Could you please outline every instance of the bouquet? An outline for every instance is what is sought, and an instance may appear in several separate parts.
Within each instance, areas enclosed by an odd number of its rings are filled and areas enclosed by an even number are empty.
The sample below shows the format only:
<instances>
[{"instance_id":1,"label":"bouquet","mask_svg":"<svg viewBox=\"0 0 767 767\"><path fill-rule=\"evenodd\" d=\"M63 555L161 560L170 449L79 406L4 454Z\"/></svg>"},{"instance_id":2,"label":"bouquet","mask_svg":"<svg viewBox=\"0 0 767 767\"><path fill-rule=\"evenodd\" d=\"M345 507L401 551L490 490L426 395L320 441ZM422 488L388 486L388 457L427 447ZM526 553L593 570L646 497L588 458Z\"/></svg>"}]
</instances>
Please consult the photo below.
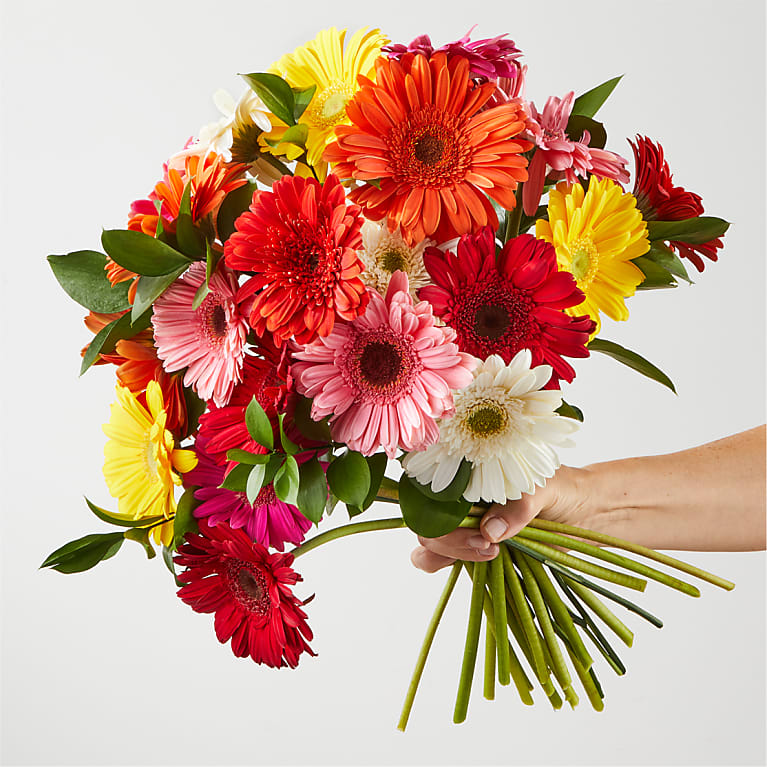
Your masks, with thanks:
<instances>
[{"instance_id":1,"label":"bouquet","mask_svg":"<svg viewBox=\"0 0 767 767\"><path fill-rule=\"evenodd\" d=\"M103 253L85 250L47 258L63 290L89 311L84 322L94 337L82 351L81 374L95 366L115 366L117 394L106 426L104 477L117 511L85 501L93 515L116 529L67 542L42 563L62 573L82 572L115 555L126 540L136 541L152 559L160 552L184 602L197 612L214 614L215 636L240 656L271 667L296 667L303 654L315 655L294 559L343 535L407 527L426 538L477 525L485 510L541 488L560 466L556 448L570 445L584 414L562 396L579 360L601 352L674 391L670 378L641 355L600 336L600 316L628 320L627 300L640 290L674 287L717 257L728 222L705 215L700 195L675 185L661 144L640 134L632 141L633 185L627 159L611 150L597 112L621 79L617 76L581 95L550 96L540 110L527 98L521 52L506 35L472 41L470 35L436 49L427 35L396 45L376 29L347 34L330 28L263 71L243 75L247 88L237 100L223 91L214 96L222 115L170 157L150 194L131 204L126 229L102 232ZM489 562L455 562L427 630L398 725L404 731L439 620L463 571L473 584L453 721L465 721L485 619L484 694L493 699L496 682L514 686L526 705L536 684L555 709L579 701L577 686L597 711L604 706L595 657L619 675L626 671L606 632L630 647L634 635L608 605L609 601L661 627L662 622L620 590L643 591L649 578L694 597L698 588L627 553L729 589L734 584L651 549L578 527L534 519ZM340 505L352 520L378 502L392 504L393 518L355 521L315 533Z\"/></svg>"}]
</instances>

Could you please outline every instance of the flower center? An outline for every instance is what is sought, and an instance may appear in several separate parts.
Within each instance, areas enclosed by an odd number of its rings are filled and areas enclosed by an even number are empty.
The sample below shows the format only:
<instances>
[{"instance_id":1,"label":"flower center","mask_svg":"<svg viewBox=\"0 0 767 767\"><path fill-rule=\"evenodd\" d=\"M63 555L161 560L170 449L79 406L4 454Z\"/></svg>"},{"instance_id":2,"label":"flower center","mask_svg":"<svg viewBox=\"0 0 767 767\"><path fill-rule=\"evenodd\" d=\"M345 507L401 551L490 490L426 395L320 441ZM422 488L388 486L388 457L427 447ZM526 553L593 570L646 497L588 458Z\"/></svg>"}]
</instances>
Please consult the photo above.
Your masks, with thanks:
<instances>
[{"instance_id":1,"label":"flower center","mask_svg":"<svg viewBox=\"0 0 767 767\"><path fill-rule=\"evenodd\" d=\"M408 273L410 264L405 253L395 249L389 249L382 254L379 259L379 264L381 268L391 274L399 270Z\"/></svg>"},{"instance_id":2,"label":"flower center","mask_svg":"<svg viewBox=\"0 0 767 767\"><path fill-rule=\"evenodd\" d=\"M572 242L569 246L571 261L570 270L580 287L589 285L593 280L597 272L599 263L599 255L596 247L590 237L584 237Z\"/></svg>"},{"instance_id":3,"label":"flower center","mask_svg":"<svg viewBox=\"0 0 767 767\"><path fill-rule=\"evenodd\" d=\"M480 306L475 316L474 332L478 335L493 339L498 338L504 334L508 328L510 323L510 318L507 310L504 306L497 304L488 304Z\"/></svg>"},{"instance_id":4,"label":"flower center","mask_svg":"<svg viewBox=\"0 0 767 767\"><path fill-rule=\"evenodd\" d=\"M498 403L491 401L484 401L476 404L470 411L465 420L465 425L474 436L481 437L491 436L500 432L506 425L508 418L506 411Z\"/></svg>"},{"instance_id":5,"label":"flower center","mask_svg":"<svg viewBox=\"0 0 767 767\"><path fill-rule=\"evenodd\" d=\"M347 384L356 391L356 401L386 404L396 401L410 390L412 382L423 366L412 346L412 342L408 337L399 335L386 326L375 330L361 332L352 339L346 350L346 363L341 372Z\"/></svg>"},{"instance_id":6,"label":"flower center","mask_svg":"<svg viewBox=\"0 0 767 767\"><path fill-rule=\"evenodd\" d=\"M412 186L441 188L462 181L471 166L473 152L467 131L467 121L464 117L441 110L432 105L428 105L408 115L405 120L391 129L386 138L394 181Z\"/></svg>"},{"instance_id":7,"label":"flower center","mask_svg":"<svg viewBox=\"0 0 767 767\"><path fill-rule=\"evenodd\" d=\"M335 81L314 97L311 107L307 115L308 122L314 127L323 128L330 128L339 123L346 120L346 105L354 94L354 89L349 85L341 81Z\"/></svg>"},{"instance_id":8,"label":"flower center","mask_svg":"<svg viewBox=\"0 0 767 767\"><path fill-rule=\"evenodd\" d=\"M230 559L225 570L225 579L232 594L237 601L250 612L265 615L269 612L271 605L267 580L262 571L250 564L241 560Z\"/></svg>"},{"instance_id":9,"label":"flower center","mask_svg":"<svg viewBox=\"0 0 767 767\"><path fill-rule=\"evenodd\" d=\"M221 298L217 295L211 293L206 297L198 310L198 315L200 323L199 331L206 342L213 346L218 346L226 339L228 327L228 320L226 308Z\"/></svg>"}]
</instances>

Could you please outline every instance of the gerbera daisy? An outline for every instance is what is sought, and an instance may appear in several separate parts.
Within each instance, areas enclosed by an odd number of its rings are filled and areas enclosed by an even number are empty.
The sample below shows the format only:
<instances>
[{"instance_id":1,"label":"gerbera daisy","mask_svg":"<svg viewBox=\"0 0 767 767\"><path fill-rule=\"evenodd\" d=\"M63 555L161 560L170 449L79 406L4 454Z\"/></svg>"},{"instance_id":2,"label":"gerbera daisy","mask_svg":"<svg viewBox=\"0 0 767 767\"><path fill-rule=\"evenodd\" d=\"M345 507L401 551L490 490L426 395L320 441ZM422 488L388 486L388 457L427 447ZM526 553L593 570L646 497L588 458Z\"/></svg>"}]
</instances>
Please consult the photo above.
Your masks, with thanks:
<instances>
[{"instance_id":1,"label":"gerbera daisy","mask_svg":"<svg viewBox=\"0 0 767 767\"><path fill-rule=\"evenodd\" d=\"M390 233L385 221L376 222L366 221L361 227L362 241L362 250L358 253L365 269L361 276L364 283L381 294L385 294L392 274L398 270L407 274L410 292L414 299L418 288L428 284L429 277L424 266L423 257L424 248L435 244L429 239L412 246L407 243L398 229Z\"/></svg>"},{"instance_id":2,"label":"gerbera daisy","mask_svg":"<svg viewBox=\"0 0 767 767\"><path fill-rule=\"evenodd\" d=\"M167 417L159 384L150 380L146 392L146 409L126 387L117 384L117 401L111 405L111 419L102 429L109 439L105 445L104 477L110 492L118 501L119 513L133 519L160 516L170 519L176 512L174 486L182 483L179 473L189 472L197 464L194 451L175 448L174 438L166 426ZM154 541L169 545L173 536L173 525L169 522L153 529Z\"/></svg>"},{"instance_id":3,"label":"gerbera daisy","mask_svg":"<svg viewBox=\"0 0 767 767\"><path fill-rule=\"evenodd\" d=\"M509 240L496 258L496 245L492 230L487 226L479 235L461 237L456 254L429 247L424 257L425 264L434 284L421 288L418 293L419 298L429 301L435 313L457 332L457 342L460 349L482 359L496 353L507 363L523 348L531 349L533 364L548 363L554 370L547 387L558 388L560 379L573 380L575 372L562 356L587 357L586 345L595 323L588 317L571 317L563 310L583 303L584 295L569 272L558 271L556 254L552 245L525 234Z\"/></svg>"},{"instance_id":4,"label":"gerbera daisy","mask_svg":"<svg viewBox=\"0 0 767 767\"><path fill-rule=\"evenodd\" d=\"M322 185L317 180L285 176L269 191L255 192L249 209L236 220L236 230L225 244L226 264L232 269L256 273L240 288L238 301L255 294L249 322L259 335L272 334L278 344L294 336L301 344L330 333L337 317L352 320L364 310L367 299L364 285L359 276L363 269L357 253L361 243L360 228L362 220L357 206L347 205L344 188L336 176L330 175Z\"/></svg>"},{"instance_id":5,"label":"gerbera daisy","mask_svg":"<svg viewBox=\"0 0 767 767\"><path fill-rule=\"evenodd\" d=\"M429 57L438 52L443 52L450 56L458 55L467 58L470 64L470 71L473 76L493 80L504 78L514 79L519 70L519 65L516 60L522 55L520 50L516 48L514 41L507 38L505 34L494 37L471 42L470 35L474 28L459 40L447 44L435 50L429 36L425 34L417 37L407 46L400 44L387 45L382 49L390 58L399 59L406 53L419 53Z\"/></svg>"},{"instance_id":6,"label":"gerbera daisy","mask_svg":"<svg viewBox=\"0 0 767 767\"><path fill-rule=\"evenodd\" d=\"M270 71L286 80L291 87L302 90L317 86L312 99L298 123L308 126L308 134L306 143L308 163L313 166L320 166L325 146L333 139L333 129L335 125L348 124L346 105L358 89L357 75L372 76L375 59L380 55L381 46L389 40L378 29L368 30L364 28L355 32L345 45L346 30L338 31L335 27L320 32L315 39L284 56L271 67ZM263 134L261 141L279 141L287 128L282 123L269 133ZM293 160L303 151L294 147L288 158ZM272 117L274 123L281 123L278 117Z\"/></svg>"},{"instance_id":7,"label":"gerbera daisy","mask_svg":"<svg viewBox=\"0 0 767 767\"><path fill-rule=\"evenodd\" d=\"M294 352L295 362L291 368L298 392L314 399L311 414L316 421L328 415L333 438L368 456L382 447L390 458L395 457L397 448L419 449L435 441L438 435L436 419L453 409L451 390L469 383L476 360L458 350L453 329L436 326L431 307L426 301L414 305L409 292L407 275L397 271L391 278L385 299L371 289L367 313L350 323L338 323L330 335Z\"/></svg>"},{"instance_id":8,"label":"gerbera daisy","mask_svg":"<svg viewBox=\"0 0 767 767\"><path fill-rule=\"evenodd\" d=\"M695 193L687 191L682 187L673 185L672 176L661 145L653 143L648 137L636 136L636 145L630 141L635 160L635 182L633 192L637 200L637 205L646 221L658 220L667 221L674 221L697 217L705 213L701 197ZM704 264L701 255L712 261L717 261L718 257L717 250L724 246L721 237L702 244L692 244L670 240L669 245L681 256L690 260L699 272L703 272Z\"/></svg>"},{"instance_id":9,"label":"gerbera daisy","mask_svg":"<svg viewBox=\"0 0 767 767\"><path fill-rule=\"evenodd\" d=\"M236 276L224 267L215 271L209 281L209 292L197 309L192 308L195 295L205 280L206 268L203 262L194 262L183 276L155 301L152 321L157 352L166 371L173 372L186 368L183 385L192 387L204 401L211 399L218 406L226 405L234 387L240 381L248 327L246 317L241 312L236 299L238 285Z\"/></svg>"},{"instance_id":10,"label":"gerbera daisy","mask_svg":"<svg viewBox=\"0 0 767 767\"><path fill-rule=\"evenodd\" d=\"M201 502L194 508L193 515L198 518L206 518L211 525L225 523L235 529L244 528L250 538L268 548L272 547L282 551L285 543L299 544L312 523L293 505L285 503L278 498L271 483L264 486L253 504L249 502L245 493L237 492L220 487L227 473L226 468L216 463L208 450L208 442L204 435L195 440L194 450L198 460L197 466L184 477L185 485L198 486L193 495Z\"/></svg>"},{"instance_id":11,"label":"gerbera daisy","mask_svg":"<svg viewBox=\"0 0 767 767\"><path fill-rule=\"evenodd\" d=\"M376 61L376 83L361 78L363 85L346 109L352 125L336 127L337 141L324 152L340 177L369 182L351 191L350 198L363 206L366 217L372 220L387 218L390 231L399 226L410 245L432 236L438 241L475 231L487 224L497 228L498 220L488 196L507 209L514 208L517 183L527 179L526 160L520 154L531 147L527 141L512 140L524 127L524 112L516 101L479 112L497 88L491 81L477 86L470 80L469 63L465 57L436 53L429 59L421 54L406 53L400 61L381 57Z\"/></svg>"},{"instance_id":12,"label":"gerbera daisy","mask_svg":"<svg viewBox=\"0 0 767 767\"><path fill-rule=\"evenodd\" d=\"M404 470L423 484L430 484L435 493L450 485L464 458L472 463L469 483L463 495L467 500L500 503L521 498L522 493L533 493L536 485L543 487L559 466L559 460L552 446L571 446L568 436L577 429L578 423L554 412L561 403L560 392L541 390L553 371L546 365L531 368L532 358L529 350L521 350L507 366L498 355L492 355L475 369L473 382L455 394L455 414L440 421L439 441L423 451L408 454L403 461Z\"/></svg>"},{"instance_id":13,"label":"gerbera daisy","mask_svg":"<svg viewBox=\"0 0 767 767\"><path fill-rule=\"evenodd\" d=\"M313 638L300 602L290 588L303 578L291 568L294 559L292 554L270 554L265 547L248 539L246 532L224 524L211 526L201 519L199 534L189 534L174 559L177 565L185 568L178 577L184 584L176 594L198 613L215 613L215 629L218 640L223 644L231 639L231 648L236 657L247 657L271 667L297 666L301 653L314 654L307 642Z\"/></svg>"},{"instance_id":14,"label":"gerbera daisy","mask_svg":"<svg viewBox=\"0 0 767 767\"><path fill-rule=\"evenodd\" d=\"M278 371L279 357L273 349L270 354L267 350L266 359L249 354L245 356L242 371L242 382L235 387L227 406L218 408L213 404L208 412L200 416L200 437L205 439L206 449L218 464L226 464L226 451L237 448L261 454L266 451L254 441L248 432L245 420L245 411L254 396L269 416L276 424L278 412L283 412L287 393L286 383Z\"/></svg>"},{"instance_id":15,"label":"gerbera daisy","mask_svg":"<svg viewBox=\"0 0 767 767\"><path fill-rule=\"evenodd\" d=\"M536 236L554 245L560 268L571 272L586 297L582 304L567 309L568 314L577 315L588 314L596 323L595 333L600 329L600 311L615 320L627 320L629 314L623 298L633 295L637 287L644 279L643 272L630 261L646 253L650 246L647 229L633 195L624 192L618 184L609 179L599 179L591 176L587 193L580 184L569 185L565 182L560 183L549 193L548 220L538 219L536 223Z\"/></svg>"}]
</instances>

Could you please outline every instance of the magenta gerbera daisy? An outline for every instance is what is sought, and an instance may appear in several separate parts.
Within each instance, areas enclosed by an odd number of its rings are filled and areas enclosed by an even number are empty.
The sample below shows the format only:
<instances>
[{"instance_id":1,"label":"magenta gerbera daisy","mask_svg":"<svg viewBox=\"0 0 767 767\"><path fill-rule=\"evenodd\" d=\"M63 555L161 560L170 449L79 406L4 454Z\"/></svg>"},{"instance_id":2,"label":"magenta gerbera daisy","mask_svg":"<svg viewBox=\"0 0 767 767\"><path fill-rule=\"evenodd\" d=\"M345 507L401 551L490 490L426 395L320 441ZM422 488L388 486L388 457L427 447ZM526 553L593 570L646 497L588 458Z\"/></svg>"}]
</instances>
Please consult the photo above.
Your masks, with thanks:
<instances>
[{"instance_id":1,"label":"magenta gerbera daisy","mask_svg":"<svg viewBox=\"0 0 767 767\"><path fill-rule=\"evenodd\" d=\"M313 399L312 416L316 421L328 415L333 438L366 455L370 455L382 446L389 457L394 457L398 448L420 450L437 440L440 432L435 419L453 411L452 389L462 388L471 381L476 360L458 350L453 329L437 326L428 302L414 304L409 292L407 275L397 270L391 278L385 299L370 289L367 313L352 322L336 324L332 333L294 352L295 362L292 367L298 391Z\"/></svg>"},{"instance_id":2,"label":"magenta gerbera daisy","mask_svg":"<svg viewBox=\"0 0 767 767\"><path fill-rule=\"evenodd\" d=\"M226 467L216 463L207 449L207 441L204 435L196 440L194 449L198 462L194 470L184 476L185 484L198 487L193 496L200 502L194 509L193 513L196 518L206 518L211 525L227 524L234 529L244 528L250 538L268 548L275 548L282 552L285 541L297 545L302 541L311 523L294 505L285 503L278 498L271 483L264 486L252 505L244 492L237 492L220 487L227 473Z\"/></svg>"},{"instance_id":3,"label":"magenta gerbera daisy","mask_svg":"<svg viewBox=\"0 0 767 767\"><path fill-rule=\"evenodd\" d=\"M236 276L229 269L221 268L212 275L209 282L210 291L197 309L193 308L194 297L205 280L206 268L204 263L194 262L186 273L155 301L152 322L157 353L166 371L173 372L186 368L183 384L193 388L203 400L212 400L216 406L226 405L236 384L240 381L248 327L247 319L241 312L236 299L238 287Z\"/></svg>"},{"instance_id":4,"label":"magenta gerbera daisy","mask_svg":"<svg viewBox=\"0 0 767 767\"><path fill-rule=\"evenodd\" d=\"M558 388L560 379L572 381L576 372L562 357L587 357L586 344L595 324L588 316L571 317L564 311L583 302L584 296L570 272L558 271L555 249L548 243L526 234L511 239L496 258L495 238L491 229L487 227L476 236L466 235L459 241L456 254L429 247L424 255L424 263L434 283L419 290L418 297L431 303L436 314L455 330L460 349L484 360L497 353L507 365L520 349L530 349L534 365L547 364L554 369L546 388Z\"/></svg>"},{"instance_id":5,"label":"magenta gerbera daisy","mask_svg":"<svg viewBox=\"0 0 767 767\"><path fill-rule=\"evenodd\" d=\"M221 644L231 640L232 651L236 657L250 657L256 662L273 667L296 666L303 651L315 656L308 643L313 637L301 607L304 603L292 593L291 587L303 578L291 568L294 559L291 553L270 554L265 547L248 539L246 532L226 525L211 526L201 519L199 534L189 534L174 559L177 565L186 568L178 577L184 584L177 593L184 602L200 613L215 613L215 633Z\"/></svg>"}]
</instances>

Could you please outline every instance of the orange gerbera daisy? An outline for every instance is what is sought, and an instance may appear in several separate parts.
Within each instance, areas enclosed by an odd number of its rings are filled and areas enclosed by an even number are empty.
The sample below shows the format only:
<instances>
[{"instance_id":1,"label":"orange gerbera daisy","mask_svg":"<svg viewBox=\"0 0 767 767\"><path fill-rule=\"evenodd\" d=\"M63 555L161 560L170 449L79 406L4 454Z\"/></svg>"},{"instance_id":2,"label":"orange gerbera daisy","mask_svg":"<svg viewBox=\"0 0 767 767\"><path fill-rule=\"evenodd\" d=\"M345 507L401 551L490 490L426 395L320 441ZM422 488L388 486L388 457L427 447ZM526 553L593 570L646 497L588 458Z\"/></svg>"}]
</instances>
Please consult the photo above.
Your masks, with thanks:
<instances>
[{"instance_id":1,"label":"orange gerbera daisy","mask_svg":"<svg viewBox=\"0 0 767 767\"><path fill-rule=\"evenodd\" d=\"M484 225L498 226L497 218L488 196L507 209L514 208L516 184L527 179L526 160L520 154L532 146L528 141L512 139L525 128L525 115L518 103L508 103L479 112L496 90L493 82L476 85L470 78L468 59L437 53L430 58L420 54L405 54L400 61L384 58L376 60L376 83L360 75L361 88L346 106L351 125L335 127L337 141L326 149L324 158L336 164L335 175L369 182L350 192L351 199L361 205L370 220L387 218L390 231L399 226L410 245L430 237L442 241L462 234L478 232Z\"/></svg>"}]
</instances>

